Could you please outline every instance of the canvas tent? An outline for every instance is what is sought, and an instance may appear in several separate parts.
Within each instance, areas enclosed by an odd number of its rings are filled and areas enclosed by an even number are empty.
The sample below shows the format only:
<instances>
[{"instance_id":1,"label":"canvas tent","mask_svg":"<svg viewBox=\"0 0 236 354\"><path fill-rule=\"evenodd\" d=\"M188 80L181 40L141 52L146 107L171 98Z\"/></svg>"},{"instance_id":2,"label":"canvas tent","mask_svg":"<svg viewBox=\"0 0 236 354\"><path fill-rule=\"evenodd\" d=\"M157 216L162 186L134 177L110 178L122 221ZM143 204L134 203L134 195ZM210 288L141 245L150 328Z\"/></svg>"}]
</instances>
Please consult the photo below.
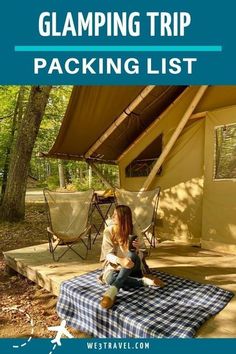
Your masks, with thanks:
<instances>
[{"instance_id":1,"label":"canvas tent","mask_svg":"<svg viewBox=\"0 0 236 354\"><path fill-rule=\"evenodd\" d=\"M150 184L149 189L161 185L158 231L161 238L196 244L201 243L202 247L236 253L236 86L212 86L204 89L195 108L189 110L200 88L196 86L187 87L183 86L105 86L87 87L74 87L65 117L55 143L48 155L52 157L68 159L84 159L95 162L116 163L119 167L121 187L130 190L138 190L142 188L154 165L165 149L187 110L191 113L187 118L183 130L179 130L179 135Z\"/></svg>"}]
</instances>

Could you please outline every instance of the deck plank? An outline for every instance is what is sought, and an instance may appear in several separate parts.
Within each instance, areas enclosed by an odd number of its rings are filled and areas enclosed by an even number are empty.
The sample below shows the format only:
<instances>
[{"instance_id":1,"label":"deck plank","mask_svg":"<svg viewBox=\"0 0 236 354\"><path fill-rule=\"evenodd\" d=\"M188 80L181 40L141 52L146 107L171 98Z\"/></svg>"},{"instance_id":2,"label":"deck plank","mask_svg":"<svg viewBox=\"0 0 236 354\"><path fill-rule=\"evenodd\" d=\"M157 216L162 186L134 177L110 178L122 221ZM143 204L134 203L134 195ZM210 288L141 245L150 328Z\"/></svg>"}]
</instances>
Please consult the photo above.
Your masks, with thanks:
<instances>
[{"instance_id":1,"label":"deck plank","mask_svg":"<svg viewBox=\"0 0 236 354\"><path fill-rule=\"evenodd\" d=\"M157 249L153 250L148 260L149 267L158 267L160 270L174 275L183 277L203 283L209 283L223 288L232 291L236 294L236 259L234 255L228 255L185 245L179 245L168 242L159 245ZM97 241L88 255L88 258L84 261L70 251L67 254L60 262L54 262L48 250L48 244L43 244L10 251L4 253L7 265L14 269L34 282L58 296L61 282L101 267L99 260L101 242ZM198 332L198 337L203 338L236 338L236 297L234 297L224 309L218 314L205 323ZM78 246L78 250L82 250L82 246Z\"/></svg>"}]
</instances>

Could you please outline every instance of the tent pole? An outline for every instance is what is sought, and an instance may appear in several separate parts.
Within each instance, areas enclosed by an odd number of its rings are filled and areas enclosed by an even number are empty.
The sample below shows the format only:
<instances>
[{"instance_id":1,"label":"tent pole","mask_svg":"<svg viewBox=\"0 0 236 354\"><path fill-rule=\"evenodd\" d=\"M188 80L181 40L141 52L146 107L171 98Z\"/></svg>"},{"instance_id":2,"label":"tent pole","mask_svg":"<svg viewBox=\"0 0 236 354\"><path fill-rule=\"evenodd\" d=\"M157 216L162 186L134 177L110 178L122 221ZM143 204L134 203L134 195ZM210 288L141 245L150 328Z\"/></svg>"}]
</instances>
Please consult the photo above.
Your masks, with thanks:
<instances>
[{"instance_id":1,"label":"tent pole","mask_svg":"<svg viewBox=\"0 0 236 354\"><path fill-rule=\"evenodd\" d=\"M91 168L97 175L104 184L109 188L115 189L114 188L114 186L105 178L101 172L94 163L90 161L86 161Z\"/></svg>"},{"instance_id":2,"label":"tent pole","mask_svg":"<svg viewBox=\"0 0 236 354\"><path fill-rule=\"evenodd\" d=\"M207 112L205 111L206 112L202 112L196 113L191 115L189 119L192 119L190 120L195 119L201 119L206 117Z\"/></svg>"},{"instance_id":3,"label":"tent pole","mask_svg":"<svg viewBox=\"0 0 236 354\"><path fill-rule=\"evenodd\" d=\"M113 132L129 115L143 100L156 86L154 85L150 85L145 87L142 91L121 114L110 126L101 136L90 148L86 153L84 158L89 158L102 144Z\"/></svg>"},{"instance_id":4,"label":"tent pole","mask_svg":"<svg viewBox=\"0 0 236 354\"><path fill-rule=\"evenodd\" d=\"M156 175L156 174L165 160L170 151L184 128L186 124L193 112L208 87L207 85L202 85L199 89L188 107L183 116L176 129L171 137L169 141L166 145L160 156L153 167L150 173L145 181L141 190L143 191L148 190Z\"/></svg>"},{"instance_id":5,"label":"tent pole","mask_svg":"<svg viewBox=\"0 0 236 354\"><path fill-rule=\"evenodd\" d=\"M134 146L138 144L146 134L150 131L158 124L160 120L164 118L167 113L169 112L172 107L176 105L179 100L186 94L186 92L190 90L190 86L189 86L164 110L165 111L161 113L150 126L145 129L141 135L137 137L135 141L130 145L128 147L117 159L118 163L130 150L132 150Z\"/></svg>"}]
</instances>

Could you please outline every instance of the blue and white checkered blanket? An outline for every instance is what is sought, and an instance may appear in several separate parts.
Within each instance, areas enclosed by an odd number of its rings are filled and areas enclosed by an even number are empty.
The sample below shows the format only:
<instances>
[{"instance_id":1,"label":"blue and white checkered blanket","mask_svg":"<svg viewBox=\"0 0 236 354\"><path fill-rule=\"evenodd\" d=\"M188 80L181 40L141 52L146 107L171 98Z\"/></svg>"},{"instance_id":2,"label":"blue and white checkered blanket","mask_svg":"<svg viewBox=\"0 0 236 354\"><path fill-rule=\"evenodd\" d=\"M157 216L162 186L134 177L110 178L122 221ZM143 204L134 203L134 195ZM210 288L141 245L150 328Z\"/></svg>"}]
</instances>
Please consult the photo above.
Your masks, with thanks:
<instances>
[{"instance_id":1,"label":"blue and white checkered blanket","mask_svg":"<svg viewBox=\"0 0 236 354\"><path fill-rule=\"evenodd\" d=\"M186 338L193 337L201 325L208 319L223 309L233 296L233 293L211 285L205 285L189 280L153 270L151 272L163 280L166 284L165 288L148 287L126 290L120 290L115 304L112 309L106 310L100 307L99 302L107 286L102 285L97 282L97 277L101 270L96 270L62 283L57 306L57 310L60 317L66 320L68 326L70 326L99 338L118 338L131 337L142 338L147 337L154 338L171 337Z\"/></svg>"}]
</instances>

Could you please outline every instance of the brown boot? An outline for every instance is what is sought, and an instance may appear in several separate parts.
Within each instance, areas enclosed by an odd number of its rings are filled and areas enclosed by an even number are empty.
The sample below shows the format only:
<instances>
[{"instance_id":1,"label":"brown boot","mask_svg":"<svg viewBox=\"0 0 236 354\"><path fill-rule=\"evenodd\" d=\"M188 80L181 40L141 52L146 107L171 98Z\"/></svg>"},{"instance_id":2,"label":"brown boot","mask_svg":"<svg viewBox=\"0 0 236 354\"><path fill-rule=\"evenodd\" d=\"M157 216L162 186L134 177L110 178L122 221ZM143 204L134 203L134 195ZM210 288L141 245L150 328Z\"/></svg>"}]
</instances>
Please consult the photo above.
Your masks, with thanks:
<instances>
[{"instance_id":1,"label":"brown boot","mask_svg":"<svg viewBox=\"0 0 236 354\"><path fill-rule=\"evenodd\" d=\"M115 299L116 298L112 299L111 298L107 296L103 296L100 302L100 306L105 309L109 309L114 305Z\"/></svg>"},{"instance_id":2,"label":"brown boot","mask_svg":"<svg viewBox=\"0 0 236 354\"><path fill-rule=\"evenodd\" d=\"M152 279L154 283L154 286L163 287L166 285L162 280L156 277L155 279L155 277Z\"/></svg>"},{"instance_id":3,"label":"brown boot","mask_svg":"<svg viewBox=\"0 0 236 354\"><path fill-rule=\"evenodd\" d=\"M111 286L104 294L100 302L100 306L105 309L109 309L114 305L117 293L118 293L118 289L115 286Z\"/></svg>"}]
</instances>

